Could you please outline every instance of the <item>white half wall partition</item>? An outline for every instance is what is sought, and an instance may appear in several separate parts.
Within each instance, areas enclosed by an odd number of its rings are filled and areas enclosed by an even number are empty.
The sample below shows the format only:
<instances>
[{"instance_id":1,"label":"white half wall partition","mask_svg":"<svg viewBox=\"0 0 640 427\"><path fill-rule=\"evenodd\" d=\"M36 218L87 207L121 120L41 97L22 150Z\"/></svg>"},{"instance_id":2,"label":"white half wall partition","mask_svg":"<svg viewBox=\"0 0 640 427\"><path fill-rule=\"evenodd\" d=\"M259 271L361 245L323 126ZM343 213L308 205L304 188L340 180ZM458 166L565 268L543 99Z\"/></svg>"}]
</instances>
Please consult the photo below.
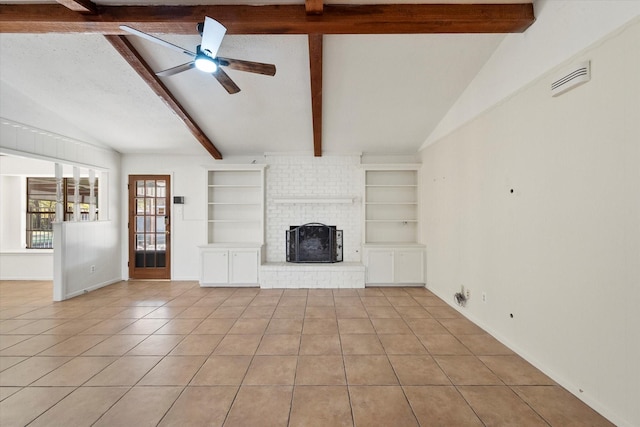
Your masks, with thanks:
<instances>
[{"instance_id":1,"label":"white half wall partition","mask_svg":"<svg viewBox=\"0 0 640 427\"><path fill-rule=\"evenodd\" d=\"M60 301L74 297L110 284L119 279L114 276L113 266L119 264L119 253L113 251L113 247L117 244L117 238L111 233L112 223L108 221L70 222L54 222L54 301Z\"/></svg>"}]
</instances>

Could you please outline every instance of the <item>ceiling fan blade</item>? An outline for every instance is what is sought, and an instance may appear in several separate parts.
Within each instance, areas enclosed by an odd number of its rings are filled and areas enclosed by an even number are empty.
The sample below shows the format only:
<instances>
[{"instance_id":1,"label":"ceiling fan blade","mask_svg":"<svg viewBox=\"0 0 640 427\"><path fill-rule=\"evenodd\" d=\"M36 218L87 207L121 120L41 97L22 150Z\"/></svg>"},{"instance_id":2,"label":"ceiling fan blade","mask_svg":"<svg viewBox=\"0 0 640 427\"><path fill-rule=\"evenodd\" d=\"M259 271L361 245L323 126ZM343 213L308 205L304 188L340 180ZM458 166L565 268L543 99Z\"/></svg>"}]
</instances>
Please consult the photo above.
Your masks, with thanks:
<instances>
[{"instance_id":1,"label":"ceiling fan blade","mask_svg":"<svg viewBox=\"0 0 640 427\"><path fill-rule=\"evenodd\" d=\"M248 72L272 76L276 75L276 69L275 65L271 64L262 63L228 58L218 57L217 59L219 65L228 67L231 69Z\"/></svg>"},{"instance_id":2,"label":"ceiling fan blade","mask_svg":"<svg viewBox=\"0 0 640 427\"><path fill-rule=\"evenodd\" d=\"M204 27L202 35L201 49L204 53L212 58L215 58L218 50L222 42L222 40L226 32L226 28L221 24L215 20L209 17L205 17Z\"/></svg>"},{"instance_id":3,"label":"ceiling fan blade","mask_svg":"<svg viewBox=\"0 0 640 427\"><path fill-rule=\"evenodd\" d=\"M240 92L240 89L226 73L219 67L216 72L212 73L212 74L225 89L229 94L234 94Z\"/></svg>"},{"instance_id":4,"label":"ceiling fan blade","mask_svg":"<svg viewBox=\"0 0 640 427\"><path fill-rule=\"evenodd\" d=\"M195 67L195 63L196 62L193 61L183 64L161 71L157 72L156 75L159 76L163 77L170 76L177 74L181 72L186 71Z\"/></svg>"},{"instance_id":5,"label":"ceiling fan blade","mask_svg":"<svg viewBox=\"0 0 640 427\"><path fill-rule=\"evenodd\" d=\"M166 47L180 52L190 56L195 57L196 53L189 50L173 44L161 39L128 26L122 24L119 28L130 33L148 40Z\"/></svg>"}]
</instances>

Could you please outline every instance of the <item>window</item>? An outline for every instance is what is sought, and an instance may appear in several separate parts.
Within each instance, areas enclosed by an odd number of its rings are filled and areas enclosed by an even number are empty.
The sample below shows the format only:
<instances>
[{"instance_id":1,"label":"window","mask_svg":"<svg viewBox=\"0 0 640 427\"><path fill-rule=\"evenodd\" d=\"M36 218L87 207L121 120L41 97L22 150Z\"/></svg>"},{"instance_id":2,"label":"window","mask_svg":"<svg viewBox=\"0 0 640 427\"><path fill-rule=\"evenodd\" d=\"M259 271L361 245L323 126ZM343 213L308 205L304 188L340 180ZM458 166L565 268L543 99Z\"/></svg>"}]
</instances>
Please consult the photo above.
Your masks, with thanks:
<instances>
[{"instance_id":1,"label":"window","mask_svg":"<svg viewBox=\"0 0 640 427\"><path fill-rule=\"evenodd\" d=\"M27 178L27 207L26 212L27 218L26 225L26 247L32 249L48 249L53 247L53 234L52 223L56 221L55 217L56 203L56 178ZM65 209L64 221L73 220L75 199L74 178L63 178L63 205ZM79 187L80 216L79 221L88 221L90 217L90 187L88 178L80 178ZM98 198L97 178L94 187L95 207L97 216Z\"/></svg>"},{"instance_id":2,"label":"window","mask_svg":"<svg viewBox=\"0 0 640 427\"><path fill-rule=\"evenodd\" d=\"M79 185L79 192L78 194L80 206L80 216L79 221L90 221L90 187L88 178L80 178ZM65 221L72 221L73 219L75 198L74 189L74 182L72 178L65 178L63 184L64 191ZM96 200L96 217L97 215L97 197L98 193L97 188L97 178L94 185L94 196Z\"/></svg>"}]
</instances>

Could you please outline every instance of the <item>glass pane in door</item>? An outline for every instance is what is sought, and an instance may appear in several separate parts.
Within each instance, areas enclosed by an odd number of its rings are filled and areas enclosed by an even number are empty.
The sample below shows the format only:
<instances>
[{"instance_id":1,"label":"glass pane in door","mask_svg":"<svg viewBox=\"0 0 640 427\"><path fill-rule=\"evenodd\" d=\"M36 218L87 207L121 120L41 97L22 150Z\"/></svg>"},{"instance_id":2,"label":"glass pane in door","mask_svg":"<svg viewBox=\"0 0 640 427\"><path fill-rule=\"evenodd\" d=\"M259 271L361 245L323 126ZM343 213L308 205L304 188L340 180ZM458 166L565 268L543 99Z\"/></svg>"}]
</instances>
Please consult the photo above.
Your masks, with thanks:
<instances>
[{"instance_id":1,"label":"glass pane in door","mask_svg":"<svg viewBox=\"0 0 640 427\"><path fill-rule=\"evenodd\" d=\"M136 180L132 187L136 190L132 200L134 204L131 221L132 223L134 236L132 236L134 248L133 258L136 273L142 271L136 269L163 269L168 267L168 256L167 252L169 227L167 192L168 181L164 179L152 179L149 175ZM139 277L157 277L152 273L140 273Z\"/></svg>"}]
</instances>

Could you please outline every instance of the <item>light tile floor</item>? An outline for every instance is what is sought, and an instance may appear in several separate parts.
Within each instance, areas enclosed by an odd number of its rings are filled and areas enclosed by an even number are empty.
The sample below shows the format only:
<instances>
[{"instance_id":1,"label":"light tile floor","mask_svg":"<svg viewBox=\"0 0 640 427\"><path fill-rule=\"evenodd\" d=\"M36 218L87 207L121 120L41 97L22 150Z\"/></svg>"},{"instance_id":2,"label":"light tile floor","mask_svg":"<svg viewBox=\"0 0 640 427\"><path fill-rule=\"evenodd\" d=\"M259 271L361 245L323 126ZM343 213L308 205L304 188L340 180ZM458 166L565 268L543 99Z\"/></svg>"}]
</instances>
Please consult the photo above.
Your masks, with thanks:
<instances>
[{"instance_id":1,"label":"light tile floor","mask_svg":"<svg viewBox=\"0 0 640 427\"><path fill-rule=\"evenodd\" d=\"M509 425L526 426L611 425L608 421L424 288L371 288L356 290L262 290L255 288L201 288L194 282L122 282L64 302L53 303L51 282L4 282L0 283L0 426L224 426L228 427L281 426L458 426Z\"/></svg>"}]
</instances>

